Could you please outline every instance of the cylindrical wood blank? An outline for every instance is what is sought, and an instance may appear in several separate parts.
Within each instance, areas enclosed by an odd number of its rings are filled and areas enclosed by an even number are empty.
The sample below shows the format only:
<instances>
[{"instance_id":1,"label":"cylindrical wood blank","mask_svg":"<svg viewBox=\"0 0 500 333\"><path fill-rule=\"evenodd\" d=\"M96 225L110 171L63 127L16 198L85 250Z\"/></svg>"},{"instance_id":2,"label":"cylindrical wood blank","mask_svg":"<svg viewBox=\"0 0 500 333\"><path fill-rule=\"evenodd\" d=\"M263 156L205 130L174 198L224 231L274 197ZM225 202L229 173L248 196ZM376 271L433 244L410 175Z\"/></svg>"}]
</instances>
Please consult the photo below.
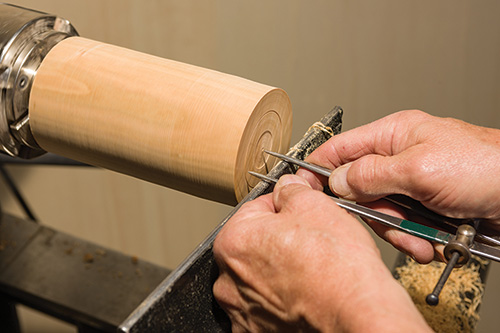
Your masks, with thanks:
<instances>
[{"instance_id":1,"label":"cylindrical wood blank","mask_svg":"<svg viewBox=\"0 0 500 333\"><path fill-rule=\"evenodd\" d=\"M234 204L245 196L258 180L246 174L250 170L263 173L275 163L262 149L284 152L288 149L291 132L291 107L289 99L284 91L227 74L173 61L78 37L71 37L57 44L44 59L36 75L31 91L29 109L30 124L35 140L45 150L94 165L100 166L208 199L230 204Z\"/></svg>"}]
</instances>

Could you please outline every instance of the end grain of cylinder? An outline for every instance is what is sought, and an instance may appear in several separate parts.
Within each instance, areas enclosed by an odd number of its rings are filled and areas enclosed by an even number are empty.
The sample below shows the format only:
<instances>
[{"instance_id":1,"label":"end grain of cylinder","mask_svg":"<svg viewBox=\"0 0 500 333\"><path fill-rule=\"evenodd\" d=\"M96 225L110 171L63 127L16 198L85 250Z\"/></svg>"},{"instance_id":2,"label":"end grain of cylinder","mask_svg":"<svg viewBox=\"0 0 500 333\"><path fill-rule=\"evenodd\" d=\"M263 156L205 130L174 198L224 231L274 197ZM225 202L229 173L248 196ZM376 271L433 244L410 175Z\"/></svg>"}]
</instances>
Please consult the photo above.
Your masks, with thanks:
<instances>
[{"instance_id":1,"label":"end grain of cylinder","mask_svg":"<svg viewBox=\"0 0 500 333\"><path fill-rule=\"evenodd\" d=\"M261 153L263 149L284 152L289 148L292 116L289 98L282 90L230 75L129 50L78 37L71 37L57 44L44 59L36 75L31 91L29 109L30 123L34 138L43 149L77 160L123 173L211 200L232 204L242 199L257 181L247 176L249 170L263 173L275 163L268 155Z\"/></svg>"}]
</instances>

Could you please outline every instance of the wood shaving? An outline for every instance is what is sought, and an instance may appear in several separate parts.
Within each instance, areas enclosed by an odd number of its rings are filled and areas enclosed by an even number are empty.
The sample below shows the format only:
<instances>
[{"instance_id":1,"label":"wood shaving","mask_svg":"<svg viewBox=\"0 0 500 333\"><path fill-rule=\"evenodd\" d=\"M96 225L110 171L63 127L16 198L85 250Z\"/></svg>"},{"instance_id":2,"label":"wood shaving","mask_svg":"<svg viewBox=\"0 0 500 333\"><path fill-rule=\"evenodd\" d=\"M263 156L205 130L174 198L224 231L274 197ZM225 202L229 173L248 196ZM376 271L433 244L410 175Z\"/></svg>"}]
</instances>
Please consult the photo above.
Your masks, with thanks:
<instances>
[{"instance_id":1,"label":"wood shaving","mask_svg":"<svg viewBox=\"0 0 500 333\"><path fill-rule=\"evenodd\" d=\"M453 270L440 295L439 305L430 307L425 300L426 296L431 293L445 266L444 263L436 262L426 265L421 265L408 257L405 264L396 268L395 272L398 280L408 292L416 306L433 330L437 332L473 332L479 318L478 312L484 291L484 285L480 277L480 269L484 269L490 262L474 257L474 261L462 267Z\"/></svg>"}]
</instances>

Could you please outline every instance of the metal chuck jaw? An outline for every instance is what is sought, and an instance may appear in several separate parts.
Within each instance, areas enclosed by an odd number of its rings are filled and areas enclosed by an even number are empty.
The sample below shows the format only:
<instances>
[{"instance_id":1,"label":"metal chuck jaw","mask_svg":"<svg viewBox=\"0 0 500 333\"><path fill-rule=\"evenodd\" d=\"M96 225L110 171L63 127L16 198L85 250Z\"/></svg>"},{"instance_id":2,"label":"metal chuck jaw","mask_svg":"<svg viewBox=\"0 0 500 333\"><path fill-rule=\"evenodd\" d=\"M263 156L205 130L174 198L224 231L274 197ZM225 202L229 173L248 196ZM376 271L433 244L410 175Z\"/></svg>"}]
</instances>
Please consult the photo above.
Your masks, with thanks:
<instances>
[{"instance_id":1,"label":"metal chuck jaw","mask_svg":"<svg viewBox=\"0 0 500 333\"><path fill-rule=\"evenodd\" d=\"M31 87L38 68L44 58L55 45L67 37L76 36L77 32L67 20L48 14L8 4L0 4L0 21L2 25L0 32L0 86L1 90L0 99L0 152L13 156L25 158L33 158L46 152L38 146L32 135L29 125L29 99Z\"/></svg>"}]
</instances>

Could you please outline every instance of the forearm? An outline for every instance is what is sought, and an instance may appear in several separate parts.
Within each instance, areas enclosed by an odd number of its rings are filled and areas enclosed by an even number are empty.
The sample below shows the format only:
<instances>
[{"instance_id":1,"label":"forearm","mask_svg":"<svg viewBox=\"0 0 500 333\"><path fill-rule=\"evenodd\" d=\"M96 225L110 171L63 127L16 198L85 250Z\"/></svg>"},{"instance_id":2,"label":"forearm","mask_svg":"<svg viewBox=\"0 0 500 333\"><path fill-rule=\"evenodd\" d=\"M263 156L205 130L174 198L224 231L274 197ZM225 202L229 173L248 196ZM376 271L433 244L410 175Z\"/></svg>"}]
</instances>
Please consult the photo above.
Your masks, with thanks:
<instances>
[{"instance_id":1,"label":"forearm","mask_svg":"<svg viewBox=\"0 0 500 333\"><path fill-rule=\"evenodd\" d=\"M378 285L375 280L372 286L372 290L359 297L357 302L346 303L342 310L340 317L341 321L338 326L342 332L433 332L423 318L404 289L394 279L381 281Z\"/></svg>"},{"instance_id":2,"label":"forearm","mask_svg":"<svg viewBox=\"0 0 500 333\"><path fill-rule=\"evenodd\" d=\"M377 260L353 263L357 272L356 278L340 288L331 285L332 290L341 290L336 296L325 292L325 284L336 281L326 276L322 281L310 283L309 288L314 288L315 284L322 285L316 290L316 294L311 297L307 312L305 316L312 326L323 332L432 332L422 316L418 311L406 291L392 276L381 260L377 257ZM329 304L330 299L335 299L335 304ZM353 269L352 266L345 269ZM348 289L349 293L343 293Z\"/></svg>"}]
</instances>

